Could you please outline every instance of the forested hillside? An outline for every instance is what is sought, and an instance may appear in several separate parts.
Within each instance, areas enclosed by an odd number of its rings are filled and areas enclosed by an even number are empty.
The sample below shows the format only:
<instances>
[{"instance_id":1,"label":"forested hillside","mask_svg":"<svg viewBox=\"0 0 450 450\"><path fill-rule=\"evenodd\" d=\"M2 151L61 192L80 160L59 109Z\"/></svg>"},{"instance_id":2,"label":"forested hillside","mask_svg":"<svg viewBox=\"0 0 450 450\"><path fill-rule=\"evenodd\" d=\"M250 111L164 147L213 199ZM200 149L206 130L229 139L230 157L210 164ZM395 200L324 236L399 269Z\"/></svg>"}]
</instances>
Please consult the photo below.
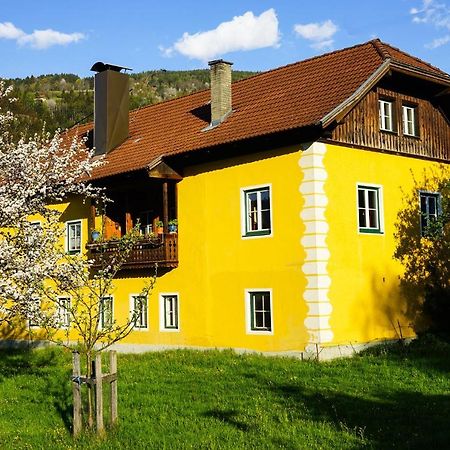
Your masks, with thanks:
<instances>
[{"instance_id":1,"label":"forested hillside","mask_svg":"<svg viewBox=\"0 0 450 450\"><path fill-rule=\"evenodd\" d=\"M94 77L81 78L73 74L53 74L51 75L32 76L24 79L18 79L5 80L6 84L13 84L14 88L13 95L18 101L4 106L11 108L19 119L15 127L18 133L32 134L41 130L45 124L48 131L52 132L58 128L63 129L69 128L75 124L93 120ZM175 71L157 70L138 73L130 75L130 108L133 109L144 105L151 104L181 96L209 87L209 70ZM233 71L233 81L252 76L253 72Z\"/></svg>"}]
</instances>

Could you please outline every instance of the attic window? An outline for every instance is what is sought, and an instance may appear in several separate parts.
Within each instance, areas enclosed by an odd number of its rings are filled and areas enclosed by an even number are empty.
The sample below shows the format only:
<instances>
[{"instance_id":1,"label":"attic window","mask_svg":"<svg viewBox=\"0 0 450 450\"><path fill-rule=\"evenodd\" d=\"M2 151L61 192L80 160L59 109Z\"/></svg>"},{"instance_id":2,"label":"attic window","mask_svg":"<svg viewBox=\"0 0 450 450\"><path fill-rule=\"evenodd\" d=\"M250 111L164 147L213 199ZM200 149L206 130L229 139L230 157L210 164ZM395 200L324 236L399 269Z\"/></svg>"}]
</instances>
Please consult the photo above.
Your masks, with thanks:
<instances>
[{"instance_id":1,"label":"attic window","mask_svg":"<svg viewBox=\"0 0 450 450\"><path fill-rule=\"evenodd\" d=\"M394 130L393 104L393 101L383 99L379 99L379 110L380 130L393 132Z\"/></svg>"},{"instance_id":2,"label":"attic window","mask_svg":"<svg viewBox=\"0 0 450 450\"><path fill-rule=\"evenodd\" d=\"M418 136L417 129L417 107L414 105L406 105L402 105L403 127L403 134L409 136Z\"/></svg>"}]
</instances>

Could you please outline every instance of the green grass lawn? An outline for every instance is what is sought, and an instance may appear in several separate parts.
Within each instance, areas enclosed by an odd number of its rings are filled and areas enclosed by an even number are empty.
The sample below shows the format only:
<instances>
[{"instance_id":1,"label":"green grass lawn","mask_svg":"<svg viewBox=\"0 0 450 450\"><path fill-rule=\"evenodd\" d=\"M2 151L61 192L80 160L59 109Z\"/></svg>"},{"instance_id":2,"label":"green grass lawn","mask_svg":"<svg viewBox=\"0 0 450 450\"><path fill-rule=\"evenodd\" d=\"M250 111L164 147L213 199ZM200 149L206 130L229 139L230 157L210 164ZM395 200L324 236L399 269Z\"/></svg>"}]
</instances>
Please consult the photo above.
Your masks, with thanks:
<instances>
[{"instance_id":1,"label":"green grass lawn","mask_svg":"<svg viewBox=\"0 0 450 450\"><path fill-rule=\"evenodd\" d=\"M289 359L237 355L230 351L220 352L173 351L139 355L119 355L119 426L100 441L93 435L86 435L75 441L71 438L71 392L70 373L71 355L55 348L28 352L0 352L0 448L10 449L33 448L145 449L162 448L331 448L450 448L450 344L434 339L416 341L407 347L397 346L388 349L381 349L352 358L325 363L305 362Z\"/></svg>"}]
</instances>

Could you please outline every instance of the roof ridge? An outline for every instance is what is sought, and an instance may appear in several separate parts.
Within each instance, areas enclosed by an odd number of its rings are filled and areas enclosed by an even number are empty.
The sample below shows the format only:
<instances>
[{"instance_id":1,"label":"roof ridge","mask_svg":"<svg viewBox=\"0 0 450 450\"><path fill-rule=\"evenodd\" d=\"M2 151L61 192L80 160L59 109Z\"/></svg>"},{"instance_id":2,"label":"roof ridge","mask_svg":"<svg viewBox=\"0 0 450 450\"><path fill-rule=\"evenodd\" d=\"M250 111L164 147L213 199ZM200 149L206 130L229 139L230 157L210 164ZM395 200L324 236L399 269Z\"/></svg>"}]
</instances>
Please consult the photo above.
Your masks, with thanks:
<instances>
[{"instance_id":1,"label":"roof ridge","mask_svg":"<svg viewBox=\"0 0 450 450\"><path fill-rule=\"evenodd\" d=\"M391 58L391 56L388 51L384 48L382 41L378 38L374 39L369 42L372 44L383 60L390 58Z\"/></svg>"},{"instance_id":2,"label":"roof ridge","mask_svg":"<svg viewBox=\"0 0 450 450\"><path fill-rule=\"evenodd\" d=\"M235 81L232 85L242 83L255 78L256 77L263 76L267 74L275 72L283 69L301 64L308 62L326 57L332 55L340 53L360 47L364 46L370 43L372 41L367 41L367 42L356 44L355 45L335 50L325 53L318 55L313 56L309 58L300 60L295 62L264 71L262 71L246 78Z\"/></svg>"},{"instance_id":3,"label":"roof ridge","mask_svg":"<svg viewBox=\"0 0 450 450\"><path fill-rule=\"evenodd\" d=\"M390 56L389 49L391 49L397 51L411 58L416 61L426 65L427 66L435 71L437 71L447 76L448 78L448 74L439 68L424 60L405 51L388 43L384 42L380 41L382 40L377 39L383 48L386 53L388 54L390 58L394 60L399 61L399 60L391 55ZM403 63L406 64L408 63Z\"/></svg>"},{"instance_id":4,"label":"roof ridge","mask_svg":"<svg viewBox=\"0 0 450 450\"><path fill-rule=\"evenodd\" d=\"M336 54L344 52L355 48L365 46L373 41L368 41L366 42L357 44L341 49L336 50L318 55L281 66L271 69L264 71L259 72L246 78L241 79L233 82L232 85L240 84L261 76L282 70L286 68L294 66L325 57ZM148 108L166 104L172 102L193 96L209 90L208 88L197 91L191 93L170 99L164 100L160 102L151 104L144 105L138 108L133 109L131 112L135 113L136 112Z\"/></svg>"}]
</instances>

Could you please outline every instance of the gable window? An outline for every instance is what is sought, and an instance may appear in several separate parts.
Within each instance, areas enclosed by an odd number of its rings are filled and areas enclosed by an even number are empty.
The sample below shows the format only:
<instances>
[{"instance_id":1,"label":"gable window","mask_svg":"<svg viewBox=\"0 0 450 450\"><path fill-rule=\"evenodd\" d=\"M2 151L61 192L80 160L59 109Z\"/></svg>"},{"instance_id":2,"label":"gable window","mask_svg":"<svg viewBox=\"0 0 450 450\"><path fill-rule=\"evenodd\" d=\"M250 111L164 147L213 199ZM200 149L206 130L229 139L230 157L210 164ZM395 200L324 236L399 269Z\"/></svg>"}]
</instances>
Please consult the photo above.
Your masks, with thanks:
<instances>
[{"instance_id":1,"label":"gable window","mask_svg":"<svg viewBox=\"0 0 450 450\"><path fill-rule=\"evenodd\" d=\"M432 230L430 230L430 226L432 226L433 222L436 222L440 214L440 193L420 192L420 201L421 223L421 235L426 236L432 233Z\"/></svg>"},{"instance_id":2,"label":"gable window","mask_svg":"<svg viewBox=\"0 0 450 450\"><path fill-rule=\"evenodd\" d=\"M365 233L382 233L382 228L381 199L381 187L366 185L358 185L357 188L358 216L358 223L359 231Z\"/></svg>"},{"instance_id":3,"label":"gable window","mask_svg":"<svg viewBox=\"0 0 450 450\"><path fill-rule=\"evenodd\" d=\"M70 315L70 309L71 305L70 298L66 297L59 297L58 299L57 312L57 316L58 326L62 328L69 328L71 316Z\"/></svg>"},{"instance_id":4,"label":"gable window","mask_svg":"<svg viewBox=\"0 0 450 450\"><path fill-rule=\"evenodd\" d=\"M148 317L147 298L146 296L138 295L132 295L131 300L132 314L135 321L134 328L141 329L148 329Z\"/></svg>"},{"instance_id":5,"label":"gable window","mask_svg":"<svg viewBox=\"0 0 450 450\"><path fill-rule=\"evenodd\" d=\"M249 237L254 236L270 235L272 231L271 222L271 190L270 186L259 187L244 189L242 190L243 196L243 236Z\"/></svg>"},{"instance_id":6,"label":"gable window","mask_svg":"<svg viewBox=\"0 0 450 450\"><path fill-rule=\"evenodd\" d=\"M81 253L81 220L67 222L66 226L67 244L67 249L68 253L72 254Z\"/></svg>"},{"instance_id":7,"label":"gable window","mask_svg":"<svg viewBox=\"0 0 450 450\"><path fill-rule=\"evenodd\" d=\"M417 127L416 123L417 117L417 108L413 106L402 105L403 129L403 134L410 136L417 136Z\"/></svg>"},{"instance_id":8,"label":"gable window","mask_svg":"<svg viewBox=\"0 0 450 450\"><path fill-rule=\"evenodd\" d=\"M383 100L379 100L379 113L380 129L384 131L394 131L393 105L393 101Z\"/></svg>"},{"instance_id":9,"label":"gable window","mask_svg":"<svg viewBox=\"0 0 450 450\"><path fill-rule=\"evenodd\" d=\"M248 332L265 333L270 333L273 331L272 318L272 307L271 290L249 290L246 292L247 312L247 328Z\"/></svg>"},{"instance_id":10,"label":"gable window","mask_svg":"<svg viewBox=\"0 0 450 450\"><path fill-rule=\"evenodd\" d=\"M175 331L179 329L179 300L177 294L163 294L160 298L161 330L170 330Z\"/></svg>"},{"instance_id":11,"label":"gable window","mask_svg":"<svg viewBox=\"0 0 450 450\"><path fill-rule=\"evenodd\" d=\"M99 308L99 325L101 329L106 328L112 326L113 322L113 296L106 296L101 298Z\"/></svg>"}]
</instances>

